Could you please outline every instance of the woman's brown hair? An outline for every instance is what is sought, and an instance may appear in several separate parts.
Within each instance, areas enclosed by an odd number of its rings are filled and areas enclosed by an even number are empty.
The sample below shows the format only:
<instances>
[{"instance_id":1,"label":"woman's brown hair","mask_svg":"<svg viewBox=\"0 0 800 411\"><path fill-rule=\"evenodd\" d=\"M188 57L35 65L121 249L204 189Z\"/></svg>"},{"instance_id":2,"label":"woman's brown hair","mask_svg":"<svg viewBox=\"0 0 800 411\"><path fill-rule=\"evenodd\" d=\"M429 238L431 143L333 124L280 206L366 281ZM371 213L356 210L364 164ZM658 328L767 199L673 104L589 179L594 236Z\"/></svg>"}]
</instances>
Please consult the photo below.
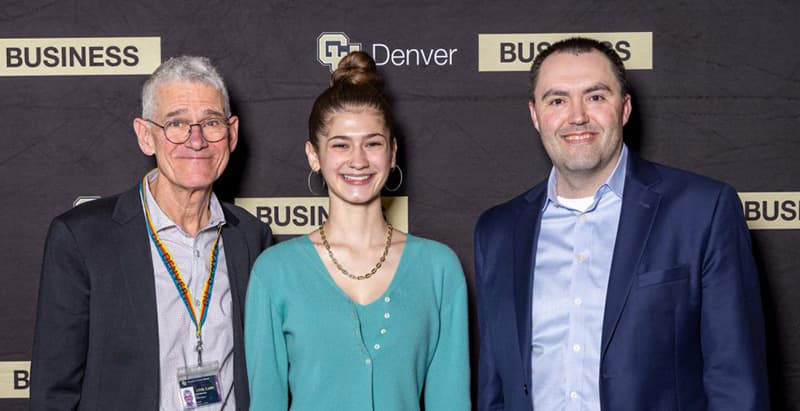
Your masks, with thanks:
<instances>
[{"instance_id":1,"label":"woman's brown hair","mask_svg":"<svg viewBox=\"0 0 800 411\"><path fill-rule=\"evenodd\" d=\"M365 108L374 110L382 116L386 127L392 135L391 139L394 144L393 124L388 101L383 92L384 81L382 76L378 73L374 60L366 53L362 51L352 51L339 62L337 69L331 76L331 84L315 101L309 119L309 140L315 148L319 150L319 137L327 132L327 127L334 114L342 111L363 109Z\"/></svg>"}]
</instances>

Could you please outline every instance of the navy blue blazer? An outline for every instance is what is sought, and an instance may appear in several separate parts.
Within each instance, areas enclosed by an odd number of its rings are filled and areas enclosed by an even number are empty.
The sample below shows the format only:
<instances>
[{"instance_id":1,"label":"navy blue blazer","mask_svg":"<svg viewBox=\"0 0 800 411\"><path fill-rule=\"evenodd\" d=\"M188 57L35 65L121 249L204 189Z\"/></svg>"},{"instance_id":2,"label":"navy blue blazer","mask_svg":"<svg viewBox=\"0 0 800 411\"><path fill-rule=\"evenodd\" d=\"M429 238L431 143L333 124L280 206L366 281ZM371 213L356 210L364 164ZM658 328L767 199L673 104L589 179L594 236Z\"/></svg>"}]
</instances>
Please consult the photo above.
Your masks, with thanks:
<instances>
[{"instance_id":1,"label":"navy blue blazer","mask_svg":"<svg viewBox=\"0 0 800 411\"><path fill-rule=\"evenodd\" d=\"M712 410L769 410L764 335L758 276L752 253L749 235L736 191L728 185L687 172L647 162L630 153L620 219L609 279L601 337L600 400L603 411ZM478 410L532 410L529 385L538 383L531 380L531 301L538 232L547 189L546 180L525 193L482 214L475 230L475 261L480 331L477 406Z\"/></svg>"}]
</instances>

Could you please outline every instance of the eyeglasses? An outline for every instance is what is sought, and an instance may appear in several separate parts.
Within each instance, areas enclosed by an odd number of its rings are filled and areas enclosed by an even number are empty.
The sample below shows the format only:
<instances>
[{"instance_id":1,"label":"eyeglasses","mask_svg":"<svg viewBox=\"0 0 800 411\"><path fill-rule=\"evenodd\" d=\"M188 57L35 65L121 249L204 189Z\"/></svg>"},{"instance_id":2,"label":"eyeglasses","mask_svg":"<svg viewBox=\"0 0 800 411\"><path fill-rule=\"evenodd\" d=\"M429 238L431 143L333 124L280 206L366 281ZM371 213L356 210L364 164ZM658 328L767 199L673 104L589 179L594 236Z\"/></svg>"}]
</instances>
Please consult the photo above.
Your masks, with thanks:
<instances>
[{"instance_id":1,"label":"eyeglasses","mask_svg":"<svg viewBox=\"0 0 800 411\"><path fill-rule=\"evenodd\" d=\"M160 127L163 131L166 139L174 144L182 144L189 140L193 126L199 126L203 138L209 143L221 141L227 136L230 124L228 119L213 117L202 120L197 123L190 123L185 120L169 120L163 125L149 119L144 120L154 125Z\"/></svg>"}]
</instances>

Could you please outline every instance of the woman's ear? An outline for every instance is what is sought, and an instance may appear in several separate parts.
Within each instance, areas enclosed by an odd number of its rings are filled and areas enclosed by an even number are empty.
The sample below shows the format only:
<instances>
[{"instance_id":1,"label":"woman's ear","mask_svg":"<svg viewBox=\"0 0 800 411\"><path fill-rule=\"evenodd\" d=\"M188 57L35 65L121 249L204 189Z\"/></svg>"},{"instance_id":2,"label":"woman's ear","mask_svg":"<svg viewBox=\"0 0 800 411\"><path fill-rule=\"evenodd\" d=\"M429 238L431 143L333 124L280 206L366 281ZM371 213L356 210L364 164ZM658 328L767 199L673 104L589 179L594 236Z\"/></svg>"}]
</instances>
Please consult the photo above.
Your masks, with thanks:
<instances>
[{"instance_id":1,"label":"woman's ear","mask_svg":"<svg viewBox=\"0 0 800 411\"><path fill-rule=\"evenodd\" d=\"M313 144L309 140L305 144L305 151L307 158L308 163L311 170L315 172L319 172L321 166L320 165L319 156L316 149Z\"/></svg>"}]
</instances>

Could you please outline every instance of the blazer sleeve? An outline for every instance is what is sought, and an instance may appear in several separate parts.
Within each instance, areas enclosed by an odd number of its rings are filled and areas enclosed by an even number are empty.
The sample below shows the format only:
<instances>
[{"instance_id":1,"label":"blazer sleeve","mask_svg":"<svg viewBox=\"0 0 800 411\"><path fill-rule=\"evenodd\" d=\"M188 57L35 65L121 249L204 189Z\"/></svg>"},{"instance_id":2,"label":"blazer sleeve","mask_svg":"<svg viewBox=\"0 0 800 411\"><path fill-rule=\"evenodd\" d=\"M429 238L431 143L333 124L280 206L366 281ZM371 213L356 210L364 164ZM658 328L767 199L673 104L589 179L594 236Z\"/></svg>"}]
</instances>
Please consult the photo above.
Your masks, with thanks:
<instances>
[{"instance_id":1,"label":"blazer sleeve","mask_svg":"<svg viewBox=\"0 0 800 411\"><path fill-rule=\"evenodd\" d=\"M704 386L708 401L708 410L769 410L768 396L763 315L761 305L758 275L752 253L749 234L738 197L731 187L725 185L718 199L703 260L702 279L701 343L704 362Z\"/></svg>"},{"instance_id":2,"label":"blazer sleeve","mask_svg":"<svg viewBox=\"0 0 800 411\"><path fill-rule=\"evenodd\" d=\"M477 411L502 410L504 407L504 403L502 387L502 382L491 354L492 350L491 334L488 329L488 320L485 312L490 303L486 297L485 280L487 275L481 237L483 222L482 217L476 226L474 238L474 250L477 296L477 306L480 344L478 358Z\"/></svg>"},{"instance_id":3,"label":"blazer sleeve","mask_svg":"<svg viewBox=\"0 0 800 411\"><path fill-rule=\"evenodd\" d=\"M263 233L261 245L261 250L263 250L273 245L274 245L275 241L269 225L261 223L264 225L263 229Z\"/></svg>"},{"instance_id":4,"label":"blazer sleeve","mask_svg":"<svg viewBox=\"0 0 800 411\"><path fill-rule=\"evenodd\" d=\"M434 354L426 374L424 400L425 408L431 410L471 410L468 335L468 315L466 285L460 263L457 257L451 250L447 249L447 259L444 265L444 276L440 314L440 322L439 335Z\"/></svg>"},{"instance_id":5,"label":"blazer sleeve","mask_svg":"<svg viewBox=\"0 0 800 411\"><path fill-rule=\"evenodd\" d=\"M77 408L80 398L88 345L90 283L87 269L75 238L69 227L58 218L51 223L46 242L40 281L36 323L34 333L31 368L30 409L34 411L45 410L73 410Z\"/></svg>"},{"instance_id":6,"label":"blazer sleeve","mask_svg":"<svg viewBox=\"0 0 800 411\"><path fill-rule=\"evenodd\" d=\"M246 299L245 310L245 350L250 393L250 410L287 410L289 405L288 374L288 357L285 339L283 335L281 317L270 296L272 291L264 280L264 269L269 268L262 257L255 265L251 276Z\"/></svg>"}]
</instances>

